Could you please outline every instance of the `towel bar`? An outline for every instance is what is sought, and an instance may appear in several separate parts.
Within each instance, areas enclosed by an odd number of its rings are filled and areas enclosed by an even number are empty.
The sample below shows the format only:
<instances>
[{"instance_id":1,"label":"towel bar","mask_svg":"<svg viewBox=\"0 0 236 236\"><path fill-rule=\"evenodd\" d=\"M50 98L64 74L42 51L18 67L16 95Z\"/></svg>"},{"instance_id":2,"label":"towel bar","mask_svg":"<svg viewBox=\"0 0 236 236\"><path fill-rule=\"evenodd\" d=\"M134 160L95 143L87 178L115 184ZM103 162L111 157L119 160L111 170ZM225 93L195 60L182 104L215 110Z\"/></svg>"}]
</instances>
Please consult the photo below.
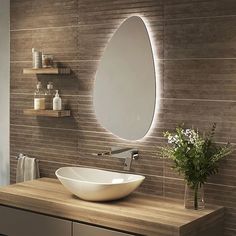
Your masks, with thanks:
<instances>
[{"instance_id":1,"label":"towel bar","mask_svg":"<svg viewBox=\"0 0 236 236\"><path fill-rule=\"evenodd\" d=\"M16 157L17 161L20 157L26 156L28 156L22 153L21 153L17 156ZM37 162L40 162L38 161L40 160L36 159Z\"/></svg>"}]
</instances>

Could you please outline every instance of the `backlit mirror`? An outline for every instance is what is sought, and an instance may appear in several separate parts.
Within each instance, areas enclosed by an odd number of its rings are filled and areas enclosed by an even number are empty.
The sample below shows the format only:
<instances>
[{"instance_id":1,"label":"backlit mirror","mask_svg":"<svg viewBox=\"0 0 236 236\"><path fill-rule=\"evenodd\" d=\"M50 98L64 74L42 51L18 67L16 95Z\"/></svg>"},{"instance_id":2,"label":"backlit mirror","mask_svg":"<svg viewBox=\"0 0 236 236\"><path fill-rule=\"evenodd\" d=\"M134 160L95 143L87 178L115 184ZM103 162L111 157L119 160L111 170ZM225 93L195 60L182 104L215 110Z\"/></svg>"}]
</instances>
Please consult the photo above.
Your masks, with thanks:
<instances>
[{"instance_id":1,"label":"backlit mirror","mask_svg":"<svg viewBox=\"0 0 236 236\"><path fill-rule=\"evenodd\" d=\"M115 33L109 42L102 57L97 70L94 87L94 93L93 100L95 112L98 120L102 126L115 135L121 138L129 140L138 140L144 137L149 130L153 121L155 106L156 85L155 74L155 69L152 49L147 29L142 19L137 16L133 16L124 21Z\"/></svg>"}]
</instances>

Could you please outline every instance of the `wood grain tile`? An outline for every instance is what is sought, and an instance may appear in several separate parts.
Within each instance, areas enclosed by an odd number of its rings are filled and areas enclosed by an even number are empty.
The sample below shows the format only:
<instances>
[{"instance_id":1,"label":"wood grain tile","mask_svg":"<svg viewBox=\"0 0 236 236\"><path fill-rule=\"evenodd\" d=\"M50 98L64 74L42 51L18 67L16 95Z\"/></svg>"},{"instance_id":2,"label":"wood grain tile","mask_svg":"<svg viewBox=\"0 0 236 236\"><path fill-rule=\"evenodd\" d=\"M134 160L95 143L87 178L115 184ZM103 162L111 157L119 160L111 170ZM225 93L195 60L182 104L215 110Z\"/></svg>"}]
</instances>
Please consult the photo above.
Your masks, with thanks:
<instances>
[{"instance_id":1,"label":"wood grain tile","mask_svg":"<svg viewBox=\"0 0 236 236\"><path fill-rule=\"evenodd\" d=\"M11 11L15 14L11 14L11 30L19 30L40 28L55 27L61 27L74 25L78 25L78 9L77 0L64 1L62 0L43 0L39 2L35 0L30 0L24 1L16 0L11 2Z\"/></svg>"},{"instance_id":2,"label":"wood grain tile","mask_svg":"<svg viewBox=\"0 0 236 236\"><path fill-rule=\"evenodd\" d=\"M236 100L235 92L236 86L236 79L235 81L236 72L235 65L236 67L236 62L234 59L230 60L231 59L224 60L208 59L206 60L179 60L175 61L171 60L166 60L164 63L165 76L164 81L164 96L167 98L196 99L219 100Z\"/></svg>"},{"instance_id":3,"label":"wood grain tile","mask_svg":"<svg viewBox=\"0 0 236 236\"><path fill-rule=\"evenodd\" d=\"M78 42L77 38L78 38L76 27L69 27L67 28L58 28L44 29L40 29L36 31L32 31L32 41L33 47L46 53L52 54L54 56L54 60L59 61L59 62L65 60L77 60L78 48Z\"/></svg>"},{"instance_id":4,"label":"wood grain tile","mask_svg":"<svg viewBox=\"0 0 236 236\"><path fill-rule=\"evenodd\" d=\"M232 17L218 18L200 18L189 20L167 21L165 27L165 59L172 59L195 58L234 58L236 55L236 48L234 43L236 35L236 27L234 23L236 18L236 16L230 16Z\"/></svg>"},{"instance_id":5,"label":"wood grain tile","mask_svg":"<svg viewBox=\"0 0 236 236\"><path fill-rule=\"evenodd\" d=\"M202 0L198 1L190 0L166 0L165 2L164 9L164 13L165 19L174 19L204 17L226 16L232 15L236 15L236 2L233 0Z\"/></svg>"},{"instance_id":6,"label":"wood grain tile","mask_svg":"<svg viewBox=\"0 0 236 236\"><path fill-rule=\"evenodd\" d=\"M149 0L122 0L116 1L112 0L112 1L107 0L103 1L83 0L78 0L78 7L80 12L79 19L79 24L83 25L86 24L104 24L110 23L115 24L119 24L128 17L132 15L139 15L145 17L147 17L149 21L161 21L163 18L163 0L155 0L157 1Z\"/></svg>"},{"instance_id":7,"label":"wood grain tile","mask_svg":"<svg viewBox=\"0 0 236 236\"><path fill-rule=\"evenodd\" d=\"M28 30L24 30L26 31L15 31L10 33L10 60L13 61L31 61L32 59L32 48L34 47L32 41L32 31Z\"/></svg>"}]
</instances>

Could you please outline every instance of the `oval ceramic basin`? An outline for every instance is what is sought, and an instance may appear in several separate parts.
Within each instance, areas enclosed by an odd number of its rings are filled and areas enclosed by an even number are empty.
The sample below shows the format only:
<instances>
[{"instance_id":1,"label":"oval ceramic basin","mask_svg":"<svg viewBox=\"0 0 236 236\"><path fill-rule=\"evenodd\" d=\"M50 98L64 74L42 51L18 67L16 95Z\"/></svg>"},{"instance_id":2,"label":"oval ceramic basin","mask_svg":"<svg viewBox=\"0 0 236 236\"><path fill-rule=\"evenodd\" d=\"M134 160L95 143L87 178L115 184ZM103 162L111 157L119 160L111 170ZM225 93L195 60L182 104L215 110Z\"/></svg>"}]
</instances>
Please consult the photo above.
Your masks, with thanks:
<instances>
[{"instance_id":1,"label":"oval ceramic basin","mask_svg":"<svg viewBox=\"0 0 236 236\"><path fill-rule=\"evenodd\" d=\"M78 167L62 167L55 172L57 177L64 186L71 192L80 198L85 200L92 201L107 201L119 199L124 197L128 195L132 192L142 183L145 178L144 176L131 174L121 173L90 168Z\"/></svg>"}]
</instances>

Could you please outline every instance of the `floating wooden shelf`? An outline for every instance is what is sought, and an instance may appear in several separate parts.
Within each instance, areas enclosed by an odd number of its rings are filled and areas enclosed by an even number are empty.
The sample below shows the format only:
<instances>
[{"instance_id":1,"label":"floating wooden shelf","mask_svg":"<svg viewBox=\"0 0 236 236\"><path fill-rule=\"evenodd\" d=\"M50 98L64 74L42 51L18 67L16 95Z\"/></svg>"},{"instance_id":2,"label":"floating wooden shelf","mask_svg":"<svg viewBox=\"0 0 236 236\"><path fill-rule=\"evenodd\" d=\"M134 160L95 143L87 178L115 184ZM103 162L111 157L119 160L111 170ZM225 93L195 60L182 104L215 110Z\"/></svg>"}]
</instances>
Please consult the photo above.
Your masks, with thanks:
<instances>
[{"instance_id":1,"label":"floating wooden shelf","mask_svg":"<svg viewBox=\"0 0 236 236\"><path fill-rule=\"evenodd\" d=\"M58 111L52 110L38 110L30 109L26 109L23 111L25 115L37 116L52 117L66 117L70 116L70 110L62 110Z\"/></svg>"},{"instance_id":2,"label":"floating wooden shelf","mask_svg":"<svg viewBox=\"0 0 236 236\"><path fill-rule=\"evenodd\" d=\"M41 68L37 69L31 68L24 68L23 70L23 74L52 74L56 75L63 74L70 74L71 71L70 68Z\"/></svg>"}]
</instances>

